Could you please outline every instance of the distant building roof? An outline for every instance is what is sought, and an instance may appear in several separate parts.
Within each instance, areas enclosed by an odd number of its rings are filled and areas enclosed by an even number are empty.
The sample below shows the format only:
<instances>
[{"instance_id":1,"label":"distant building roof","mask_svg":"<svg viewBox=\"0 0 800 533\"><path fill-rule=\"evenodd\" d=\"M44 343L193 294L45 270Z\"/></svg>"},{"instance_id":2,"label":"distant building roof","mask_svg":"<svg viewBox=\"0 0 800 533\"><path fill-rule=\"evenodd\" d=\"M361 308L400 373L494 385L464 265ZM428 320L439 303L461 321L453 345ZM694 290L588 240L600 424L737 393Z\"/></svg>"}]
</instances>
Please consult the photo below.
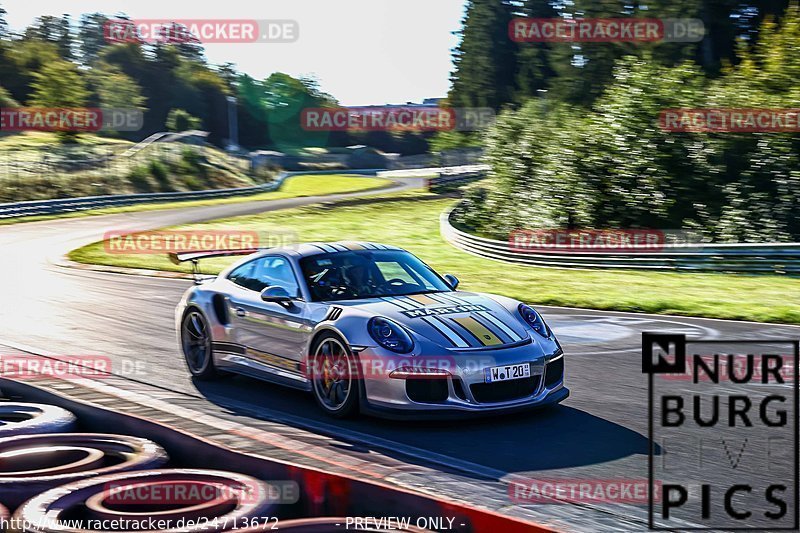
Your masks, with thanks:
<instances>
[{"instance_id":1,"label":"distant building roof","mask_svg":"<svg viewBox=\"0 0 800 533\"><path fill-rule=\"evenodd\" d=\"M381 104L375 105L353 106L346 106L351 107L363 109L378 108L407 107L437 107L439 103L446 99L443 98L425 98L422 103L409 102L402 104Z\"/></svg>"}]
</instances>

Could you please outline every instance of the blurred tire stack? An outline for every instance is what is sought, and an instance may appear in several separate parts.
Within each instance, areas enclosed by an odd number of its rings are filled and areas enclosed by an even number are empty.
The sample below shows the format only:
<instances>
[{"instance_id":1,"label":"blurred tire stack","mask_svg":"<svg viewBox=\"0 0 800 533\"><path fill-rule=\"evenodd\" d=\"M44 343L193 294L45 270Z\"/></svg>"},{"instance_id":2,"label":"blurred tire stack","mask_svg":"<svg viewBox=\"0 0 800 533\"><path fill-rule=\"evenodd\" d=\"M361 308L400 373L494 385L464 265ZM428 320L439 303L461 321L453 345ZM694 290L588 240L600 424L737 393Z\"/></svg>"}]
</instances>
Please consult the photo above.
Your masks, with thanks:
<instances>
[{"instance_id":1,"label":"blurred tire stack","mask_svg":"<svg viewBox=\"0 0 800 533\"><path fill-rule=\"evenodd\" d=\"M59 407L50 405L23 403L0 403L0 438L29 434L63 432L72 431L76 423L76 417L68 411Z\"/></svg>"},{"instance_id":2,"label":"blurred tire stack","mask_svg":"<svg viewBox=\"0 0 800 533\"><path fill-rule=\"evenodd\" d=\"M32 403L2 402L0 406L0 533L37 533L83 533L87 531L168 531L175 532L236 531L240 533L254 533L272 529L296 532L323 533L342 531L348 520L344 518L296 518L297 510L279 509L275 486L245 474L217 470L177 467L162 446L150 440L126 435L95 433L78 433L80 423L76 416L61 407ZM421 529L394 524L391 531L425 533ZM361 523L360 531L383 531L375 524Z\"/></svg>"}]
</instances>

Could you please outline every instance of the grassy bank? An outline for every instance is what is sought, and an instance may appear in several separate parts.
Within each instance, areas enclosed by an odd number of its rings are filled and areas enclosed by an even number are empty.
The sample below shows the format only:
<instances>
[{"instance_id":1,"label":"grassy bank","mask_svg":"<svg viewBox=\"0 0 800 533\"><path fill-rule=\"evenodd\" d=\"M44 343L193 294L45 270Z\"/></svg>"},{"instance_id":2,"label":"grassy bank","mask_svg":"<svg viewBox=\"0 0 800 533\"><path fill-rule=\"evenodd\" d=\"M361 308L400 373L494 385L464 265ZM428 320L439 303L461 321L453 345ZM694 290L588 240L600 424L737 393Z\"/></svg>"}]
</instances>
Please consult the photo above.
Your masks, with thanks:
<instances>
[{"instance_id":1,"label":"grassy bank","mask_svg":"<svg viewBox=\"0 0 800 533\"><path fill-rule=\"evenodd\" d=\"M498 293L532 303L575 307L787 323L800 323L800 301L789 294L800 294L800 279L778 276L764 276L573 270L533 268L496 262L466 254L444 242L439 233L438 215L455 201L420 192L401 195L386 195L379 200L339 206L312 206L257 215L221 220L195 226L211 228L234 227L240 230L268 231L274 229L295 231L300 241L349 239L377 241L401 246L416 254L441 273L453 273L462 280L462 289ZM81 262L166 270L186 270L171 264L164 256L124 255L107 255L101 242L71 252L70 258ZM226 259L207 263L204 270L215 273L232 261Z\"/></svg>"},{"instance_id":2,"label":"grassy bank","mask_svg":"<svg viewBox=\"0 0 800 533\"><path fill-rule=\"evenodd\" d=\"M0 225L94 215L102 215L144 211L195 207L267 200L274 200L295 197L315 196L354 192L380 188L389 185L392 181L384 179L343 174L329 175L305 175L288 178L278 190L253 195L224 198L156 203L145 204L99 209L52 215L34 216L0 220Z\"/></svg>"}]
</instances>

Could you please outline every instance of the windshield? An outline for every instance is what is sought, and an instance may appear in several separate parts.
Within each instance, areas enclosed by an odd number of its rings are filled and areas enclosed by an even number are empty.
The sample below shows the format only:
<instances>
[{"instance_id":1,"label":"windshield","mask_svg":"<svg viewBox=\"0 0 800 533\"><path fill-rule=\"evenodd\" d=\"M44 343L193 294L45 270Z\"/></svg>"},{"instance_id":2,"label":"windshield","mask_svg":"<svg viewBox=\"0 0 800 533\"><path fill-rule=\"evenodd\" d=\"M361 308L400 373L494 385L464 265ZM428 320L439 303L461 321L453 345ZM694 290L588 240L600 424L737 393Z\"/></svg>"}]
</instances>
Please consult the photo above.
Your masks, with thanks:
<instances>
[{"instance_id":1,"label":"windshield","mask_svg":"<svg viewBox=\"0 0 800 533\"><path fill-rule=\"evenodd\" d=\"M303 274L314 301L331 301L448 291L450 290L442 278L415 256L405 251L389 250L362 250L316 255L301 259L300 263Z\"/></svg>"}]
</instances>

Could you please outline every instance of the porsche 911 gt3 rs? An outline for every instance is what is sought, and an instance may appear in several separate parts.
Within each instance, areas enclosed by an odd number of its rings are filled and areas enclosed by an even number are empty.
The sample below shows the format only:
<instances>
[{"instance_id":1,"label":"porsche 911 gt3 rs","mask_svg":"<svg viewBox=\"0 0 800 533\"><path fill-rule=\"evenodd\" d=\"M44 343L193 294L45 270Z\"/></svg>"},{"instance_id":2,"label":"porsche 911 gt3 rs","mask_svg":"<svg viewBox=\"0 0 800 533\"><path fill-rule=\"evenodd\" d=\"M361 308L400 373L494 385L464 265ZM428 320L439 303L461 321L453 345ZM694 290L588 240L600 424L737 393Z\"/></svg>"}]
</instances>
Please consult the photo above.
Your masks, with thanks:
<instances>
[{"instance_id":1,"label":"porsche 911 gt3 rs","mask_svg":"<svg viewBox=\"0 0 800 533\"><path fill-rule=\"evenodd\" d=\"M564 354L558 340L537 311L521 302L503 296L457 291L458 280L452 275L441 276L412 254L397 247L367 242L334 242L245 251L220 251L171 254L175 263L229 255L248 255L213 278L199 281L185 293L175 312L179 345L191 374L198 379L212 379L226 373L239 373L311 392L322 410L335 417L345 417L359 411L378 415L415 417L508 411L556 404L570 394L564 383Z\"/></svg>"}]
</instances>

